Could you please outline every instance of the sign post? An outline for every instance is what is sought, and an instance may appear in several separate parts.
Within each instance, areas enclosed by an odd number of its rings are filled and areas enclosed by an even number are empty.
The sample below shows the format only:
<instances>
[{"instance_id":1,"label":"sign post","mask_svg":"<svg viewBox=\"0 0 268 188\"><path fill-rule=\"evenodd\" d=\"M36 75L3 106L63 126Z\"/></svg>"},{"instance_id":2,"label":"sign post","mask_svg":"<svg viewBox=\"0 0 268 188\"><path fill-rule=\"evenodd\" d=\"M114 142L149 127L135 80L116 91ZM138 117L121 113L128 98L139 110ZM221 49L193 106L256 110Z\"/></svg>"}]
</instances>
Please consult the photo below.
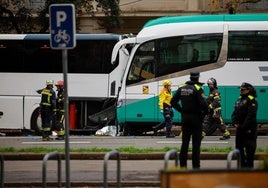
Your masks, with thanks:
<instances>
[{"instance_id":1,"label":"sign post","mask_svg":"<svg viewBox=\"0 0 268 188\"><path fill-rule=\"evenodd\" d=\"M75 23L75 8L73 4L53 4L49 6L50 22L50 31L51 37L50 42L51 48L56 50L58 49L62 50L62 64L63 68L64 88L64 99L65 121L65 151L66 173L66 187L69 188L70 186L70 169L69 134L69 110L68 85L67 75L68 71L68 54L67 49L73 49L76 45L75 30L76 32Z\"/></svg>"}]
</instances>

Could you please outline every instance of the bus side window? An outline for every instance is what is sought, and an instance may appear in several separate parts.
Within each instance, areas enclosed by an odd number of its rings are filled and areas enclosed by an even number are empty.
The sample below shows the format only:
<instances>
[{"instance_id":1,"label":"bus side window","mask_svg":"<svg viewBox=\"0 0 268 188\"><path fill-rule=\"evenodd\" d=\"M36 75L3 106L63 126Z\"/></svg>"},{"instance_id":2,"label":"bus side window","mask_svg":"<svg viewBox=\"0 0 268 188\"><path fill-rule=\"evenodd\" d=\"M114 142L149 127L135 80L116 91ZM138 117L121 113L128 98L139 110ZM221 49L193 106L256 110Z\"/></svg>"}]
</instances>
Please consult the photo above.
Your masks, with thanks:
<instances>
[{"instance_id":1,"label":"bus side window","mask_svg":"<svg viewBox=\"0 0 268 188\"><path fill-rule=\"evenodd\" d=\"M193 49L193 54L191 62L193 63L197 63L198 61L199 55L199 51L197 49Z\"/></svg>"},{"instance_id":2,"label":"bus side window","mask_svg":"<svg viewBox=\"0 0 268 188\"><path fill-rule=\"evenodd\" d=\"M216 53L215 55L215 50L211 50L210 53L210 62L214 62L215 61Z\"/></svg>"}]
</instances>

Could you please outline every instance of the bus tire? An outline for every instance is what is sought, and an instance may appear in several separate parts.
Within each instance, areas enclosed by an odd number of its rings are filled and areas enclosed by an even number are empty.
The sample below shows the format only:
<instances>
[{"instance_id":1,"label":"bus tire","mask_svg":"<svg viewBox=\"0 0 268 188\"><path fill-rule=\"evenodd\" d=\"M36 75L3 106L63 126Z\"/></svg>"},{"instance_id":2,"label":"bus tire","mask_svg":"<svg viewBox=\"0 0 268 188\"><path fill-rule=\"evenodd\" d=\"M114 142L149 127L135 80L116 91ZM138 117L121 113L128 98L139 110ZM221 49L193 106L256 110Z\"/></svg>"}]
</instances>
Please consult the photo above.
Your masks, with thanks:
<instances>
[{"instance_id":1,"label":"bus tire","mask_svg":"<svg viewBox=\"0 0 268 188\"><path fill-rule=\"evenodd\" d=\"M32 115L31 120L31 129L34 130L36 135L40 136L42 131L42 126L41 119L40 108L36 108L38 109L35 109Z\"/></svg>"}]
</instances>

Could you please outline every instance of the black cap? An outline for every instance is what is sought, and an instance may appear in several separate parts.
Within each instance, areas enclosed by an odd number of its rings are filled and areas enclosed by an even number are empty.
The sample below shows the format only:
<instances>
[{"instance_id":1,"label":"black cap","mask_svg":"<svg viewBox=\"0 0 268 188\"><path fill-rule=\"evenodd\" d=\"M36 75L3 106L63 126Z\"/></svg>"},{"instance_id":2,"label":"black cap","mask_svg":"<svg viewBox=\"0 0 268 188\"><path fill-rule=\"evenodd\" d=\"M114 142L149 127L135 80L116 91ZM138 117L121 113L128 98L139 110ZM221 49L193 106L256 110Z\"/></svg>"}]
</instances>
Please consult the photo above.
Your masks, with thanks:
<instances>
[{"instance_id":1,"label":"black cap","mask_svg":"<svg viewBox=\"0 0 268 188\"><path fill-rule=\"evenodd\" d=\"M241 88L250 89L254 87L250 84L246 82L243 82L240 87Z\"/></svg>"},{"instance_id":2,"label":"black cap","mask_svg":"<svg viewBox=\"0 0 268 188\"><path fill-rule=\"evenodd\" d=\"M199 78L200 74L198 71L194 71L190 72L190 78Z\"/></svg>"}]
</instances>

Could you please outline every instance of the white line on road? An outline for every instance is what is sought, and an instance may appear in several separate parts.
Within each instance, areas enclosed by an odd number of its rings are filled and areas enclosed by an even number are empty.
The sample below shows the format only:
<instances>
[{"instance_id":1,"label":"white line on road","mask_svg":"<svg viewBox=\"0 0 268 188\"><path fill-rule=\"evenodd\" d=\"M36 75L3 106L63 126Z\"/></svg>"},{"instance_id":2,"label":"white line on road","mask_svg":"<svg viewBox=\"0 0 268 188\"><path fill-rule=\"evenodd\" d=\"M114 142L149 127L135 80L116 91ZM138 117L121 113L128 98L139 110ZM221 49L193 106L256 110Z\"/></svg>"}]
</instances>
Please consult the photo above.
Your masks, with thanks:
<instances>
[{"instance_id":1,"label":"white line on road","mask_svg":"<svg viewBox=\"0 0 268 188\"><path fill-rule=\"evenodd\" d=\"M202 141L202 144L227 144L230 142L224 141ZM183 142L181 141L159 141L156 143L163 144L170 144L175 143L173 144L177 143L175 144L180 144Z\"/></svg>"},{"instance_id":2,"label":"white line on road","mask_svg":"<svg viewBox=\"0 0 268 188\"><path fill-rule=\"evenodd\" d=\"M37 145L44 144L63 144L66 142L62 141L43 141L41 142L22 142L22 144L39 144ZM86 141L82 141L84 142L78 141L72 141L68 143L73 144L88 144L92 142Z\"/></svg>"}]
</instances>

